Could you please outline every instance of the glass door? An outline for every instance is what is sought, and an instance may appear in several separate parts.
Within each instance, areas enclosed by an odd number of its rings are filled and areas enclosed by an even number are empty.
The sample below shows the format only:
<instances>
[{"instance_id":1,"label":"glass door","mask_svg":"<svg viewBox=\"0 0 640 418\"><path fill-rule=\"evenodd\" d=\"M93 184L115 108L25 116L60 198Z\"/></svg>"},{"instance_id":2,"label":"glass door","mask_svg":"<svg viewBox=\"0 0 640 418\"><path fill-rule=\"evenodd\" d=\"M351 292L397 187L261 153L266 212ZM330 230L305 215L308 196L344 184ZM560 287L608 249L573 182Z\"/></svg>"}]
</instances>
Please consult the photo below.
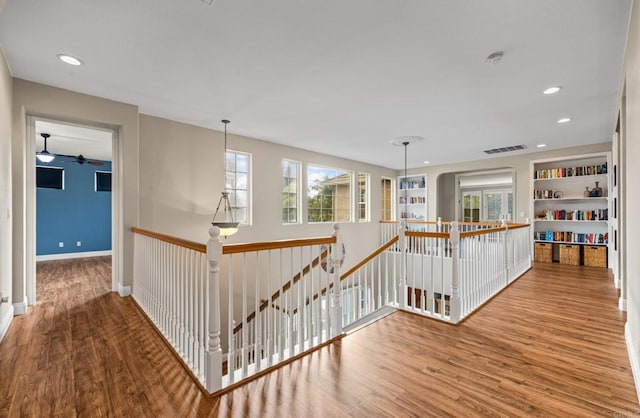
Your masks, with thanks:
<instances>
[{"instance_id":1,"label":"glass door","mask_svg":"<svg viewBox=\"0 0 640 418\"><path fill-rule=\"evenodd\" d=\"M484 220L489 221L499 221L504 218L508 221L513 220L513 193L509 190L486 190L484 193Z\"/></svg>"},{"instance_id":2,"label":"glass door","mask_svg":"<svg viewBox=\"0 0 640 418\"><path fill-rule=\"evenodd\" d=\"M463 222L479 222L480 218L481 200L481 191L463 191Z\"/></svg>"}]
</instances>

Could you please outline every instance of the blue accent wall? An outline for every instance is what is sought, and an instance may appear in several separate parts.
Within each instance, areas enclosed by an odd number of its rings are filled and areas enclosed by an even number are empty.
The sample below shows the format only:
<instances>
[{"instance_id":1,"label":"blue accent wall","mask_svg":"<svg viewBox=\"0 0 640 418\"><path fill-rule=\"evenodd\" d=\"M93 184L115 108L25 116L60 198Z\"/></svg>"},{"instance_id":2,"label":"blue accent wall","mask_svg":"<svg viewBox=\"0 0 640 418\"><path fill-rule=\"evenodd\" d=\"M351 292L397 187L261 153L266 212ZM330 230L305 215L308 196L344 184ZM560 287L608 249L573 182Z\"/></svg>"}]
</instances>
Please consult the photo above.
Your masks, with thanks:
<instances>
[{"instance_id":1,"label":"blue accent wall","mask_svg":"<svg viewBox=\"0 0 640 418\"><path fill-rule=\"evenodd\" d=\"M64 167L64 190L41 188L36 188L36 255L46 255L111 250L111 192L95 192L95 171L111 171L111 162L104 162L103 166L94 166L86 163L82 165L64 158L56 157L50 164L44 164L36 159L36 166L57 167ZM59 242L63 242L65 247L59 248ZM76 245L79 240L82 246Z\"/></svg>"}]
</instances>

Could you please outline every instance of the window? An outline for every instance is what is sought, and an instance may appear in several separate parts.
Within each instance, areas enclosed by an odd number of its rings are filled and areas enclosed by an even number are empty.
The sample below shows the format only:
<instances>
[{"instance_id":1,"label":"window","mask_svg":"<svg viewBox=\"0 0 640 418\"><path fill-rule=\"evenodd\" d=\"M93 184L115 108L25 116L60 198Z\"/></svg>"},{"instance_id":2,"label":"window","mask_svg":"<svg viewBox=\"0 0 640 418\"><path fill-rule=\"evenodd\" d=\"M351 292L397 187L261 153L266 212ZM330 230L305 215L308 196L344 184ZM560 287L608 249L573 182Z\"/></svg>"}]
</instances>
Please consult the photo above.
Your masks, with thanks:
<instances>
[{"instance_id":1,"label":"window","mask_svg":"<svg viewBox=\"0 0 640 418\"><path fill-rule=\"evenodd\" d=\"M36 166L36 187L41 188L46 188L64 190L64 169L60 167L50 167Z\"/></svg>"},{"instance_id":2,"label":"window","mask_svg":"<svg viewBox=\"0 0 640 418\"><path fill-rule=\"evenodd\" d=\"M287 160L282 160L282 177L283 181L282 186L282 222L286 224L292 224L299 223L299 193L300 185L299 181L300 163L298 162Z\"/></svg>"},{"instance_id":3,"label":"window","mask_svg":"<svg viewBox=\"0 0 640 418\"><path fill-rule=\"evenodd\" d=\"M393 194L394 188L392 179L383 177L381 180L381 221L393 221L393 213L394 201Z\"/></svg>"},{"instance_id":4,"label":"window","mask_svg":"<svg viewBox=\"0 0 640 418\"><path fill-rule=\"evenodd\" d=\"M309 165L307 168L307 178L308 222L349 222L351 219L351 204L352 194L351 190L352 176L352 172L341 170Z\"/></svg>"},{"instance_id":5,"label":"window","mask_svg":"<svg viewBox=\"0 0 640 418\"><path fill-rule=\"evenodd\" d=\"M251 155L246 153L231 151L227 151L225 162L225 191L229 192L229 198L233 213L233 219L241 224L250 225L250 181Z\"/></svg>"},{"instance_id":6,"label":"window","mask_svg":"<svg viewBox=\"0 0 640 418\"><path fill-rule=\"evenodd\" d=\"M112 192L111 172L95 171L95 191L100 192Z\"/></svg>"},{"instance_id":7,"label":"window","mask_svg":"<svg viewBox=\"0 0 640 418\"><path fill-rule=\"evenodd\" d=\"M369 207L368 203L369 199L369 174L363 173L358 173L358 196L357 217L358 221L363 222L369 221Z\"/></svg>"},{"instance_id":8,"label":"window","mask_svg":"<svg viewBox=\"0 0 640 418\"><path fill-rule=\"evenodd\" d=\"M511 220L513 219L513 210L512 203L513 205L512 191L508 190L494 190L492 191L485 191L484 196L486 204L486 220L491 221L498 221L502 219Z\"/></svg>"}]
</instances>

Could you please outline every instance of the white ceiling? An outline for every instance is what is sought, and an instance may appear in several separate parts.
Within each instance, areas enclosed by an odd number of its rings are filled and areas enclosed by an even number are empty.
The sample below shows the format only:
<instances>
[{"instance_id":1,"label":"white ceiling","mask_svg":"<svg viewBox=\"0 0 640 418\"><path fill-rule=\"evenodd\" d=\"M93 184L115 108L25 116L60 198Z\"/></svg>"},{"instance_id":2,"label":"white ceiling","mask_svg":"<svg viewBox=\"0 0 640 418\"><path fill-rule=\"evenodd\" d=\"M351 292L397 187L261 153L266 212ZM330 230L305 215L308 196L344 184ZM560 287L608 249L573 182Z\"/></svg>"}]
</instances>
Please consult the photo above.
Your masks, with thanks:
<instances>
[{"instance_id":1,"label":"white ceiling","mask_svg":"<svg viewBox=\"0 0 640 418\"><path fill-rule=\"evenodd\" d=\"M107 161L112 161L112 131L94 129L75 125L56 123L48 121L36 120L36 148L37 152L42 151L44 146L44 141L40 133L47 133L51 135L47 141L47 148L50 153L62 155L68 155L77 156L81 154L86 158Z\"/></svg>"},{"instance_id":2,"label":"white ceiling","mask_svg":"<svg viewBox=\"0 0 640 418\"><path fill-rule=\"evenodd\" d=\"M395 168L403 166L403 152L389 143L397 136L419 135L426 141L411 145L409 167L422 166L425 159L435 164L488 158L482 150L524 143L531 153L541 141L553 148L609 141L613 132L631 0L323 0L215 0L211 7L201 0L112 0L99 2L82 0L10 0L0 15L0 41L14 76L30 80L138 105L143 113L222 130L221 118L230 118L229 132ZM56 60L59 53L75 55L86 63L73 68ZM485 58L497 49L506 53L499 65L486 65ZM559 83L564 89L554 96L542 96L542 89ZM559 126L555 120L569 115L573 122Z\"/></svg>"}]
</instances>

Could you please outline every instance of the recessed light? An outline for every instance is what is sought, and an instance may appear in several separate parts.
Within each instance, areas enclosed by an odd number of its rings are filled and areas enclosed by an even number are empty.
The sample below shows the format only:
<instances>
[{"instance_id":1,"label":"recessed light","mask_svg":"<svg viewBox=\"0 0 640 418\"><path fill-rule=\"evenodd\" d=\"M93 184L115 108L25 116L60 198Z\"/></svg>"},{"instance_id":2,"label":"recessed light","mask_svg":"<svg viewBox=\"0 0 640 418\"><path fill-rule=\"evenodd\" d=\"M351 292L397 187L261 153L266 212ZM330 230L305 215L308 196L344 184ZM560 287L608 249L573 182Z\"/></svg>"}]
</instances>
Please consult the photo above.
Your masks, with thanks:
<instances>
[{"instance_id":1,"label":"recessed light","mask_svg":"<svg viewBox=\"0 0 640 418\"><path fill-rule=\"evenodd\" d=\"M547 144L538 144L537 146L538 148L542 148L547 146Z\"/></svg>"},{"instance_id":2,"label":"recessed light","mask_svg":"<svg viewBox=\"0 0 640 418\"><path fill-rule=\"evenodd\" d=\"M65 63L76 66L80 66L84 63L79 59L73 56L65 54L58 54L57 57L62 61Z\"/></svg>"},{"instance_id":3,"label":"recessed light","mask_svg":"<svg viewBox=\"0 0 640 418\"><path fill-rule=\"evenodd\" d=\"M430 164L430 161L424 161L424 164Z\"/></svg>"},{"instance_id":4,"label":"recessed light","mask_svg":"<svg viewBox=\"0 0 640 418\"><path fill-rule=\"evenodd\" d=\"M557 121L557 123L564 124L562 123L567 123L571 121L571 118L565 117L566 118L562 118Z\"/></svg>"},{"instance_id":5,"label":"recessed light","mask_svg":"<svg viewBox=\"0 0 640 418\"><path fill-rule=\"evenodd\" d=\"M562 87L558 86L553 86L544 90L543 93L545 95L550 95L556 93L560 91Z\"/></svg>"}]
</instances>

